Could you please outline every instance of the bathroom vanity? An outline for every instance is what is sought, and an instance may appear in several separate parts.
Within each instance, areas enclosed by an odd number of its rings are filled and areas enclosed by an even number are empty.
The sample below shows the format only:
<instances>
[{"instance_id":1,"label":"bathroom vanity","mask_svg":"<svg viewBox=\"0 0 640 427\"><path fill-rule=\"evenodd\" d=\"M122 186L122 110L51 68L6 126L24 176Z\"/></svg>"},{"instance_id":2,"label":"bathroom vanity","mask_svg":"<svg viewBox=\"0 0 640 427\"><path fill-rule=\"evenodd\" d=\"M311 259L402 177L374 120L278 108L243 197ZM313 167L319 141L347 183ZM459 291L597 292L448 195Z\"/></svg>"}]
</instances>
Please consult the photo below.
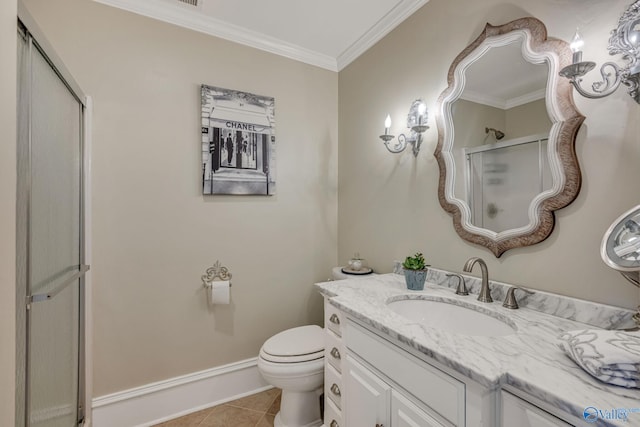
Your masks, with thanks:
<instances>
[{"instance_id":1,"label":"bathroom vanity","mask_svg":"<svg viewBox=\"0 0 640 427\"><path fill-rule=\"evenodd\" d=\"M640 424L640 391L611 386L598 382L580 369L556 346L556 337L561 331L591 328L595 326L529 309L509 310L501 306L501 298L505 292L504 286L492 283L496 302L489 304L476 301L477 294L457 296L452 289L435 283L447 283L444 273L432 268L424 291L407 291L403 276L394 274L316 284L325 299L325 427L465 426L474 427L512 426L629 425ZM574 313L587 307L593 308L592 322L604 327L616 326L606 322L625 323L630 313L569 299L557 304L551 303L548 294L539 297L546 299L548 306L563 307ZM629 420L597 418L595 425L585 422L583 412L590 407L605 410L626 409ZM428 316L420 317L420 311L434 311L441 310L438 316L447 320L439 325ZM466 317L466 310L479 318ZM470 277L472 290L478 289ZM506 328L492 326L494 321ZM406 305L394 303L405 301L412 303ZM492 320L485 323L483 317Z\"/></svg>"}]
</instances>

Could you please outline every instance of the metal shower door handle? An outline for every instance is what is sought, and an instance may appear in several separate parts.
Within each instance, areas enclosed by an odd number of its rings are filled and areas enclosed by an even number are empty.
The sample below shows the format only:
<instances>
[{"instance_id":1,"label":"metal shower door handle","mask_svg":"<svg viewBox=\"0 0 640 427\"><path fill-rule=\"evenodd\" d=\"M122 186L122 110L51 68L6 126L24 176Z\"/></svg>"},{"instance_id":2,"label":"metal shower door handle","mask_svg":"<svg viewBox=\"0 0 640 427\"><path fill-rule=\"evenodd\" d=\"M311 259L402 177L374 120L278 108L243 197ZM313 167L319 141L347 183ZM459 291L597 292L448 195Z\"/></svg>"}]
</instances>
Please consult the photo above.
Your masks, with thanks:
<instances>
[{"instance_id":1,"label":"metal shower door handle","mask_svg":"<svg viewBox=\"0 0 640 427\"><path fill-rule=\"evenodd\" d=\"M68 286L83 276L90 269L90 265L80 265L80 270L67 279L54 289L52 291L40 294L31 295L27 297L28 302L31 303L46 301L51 300Z\"/></svg>"}]
</instances>

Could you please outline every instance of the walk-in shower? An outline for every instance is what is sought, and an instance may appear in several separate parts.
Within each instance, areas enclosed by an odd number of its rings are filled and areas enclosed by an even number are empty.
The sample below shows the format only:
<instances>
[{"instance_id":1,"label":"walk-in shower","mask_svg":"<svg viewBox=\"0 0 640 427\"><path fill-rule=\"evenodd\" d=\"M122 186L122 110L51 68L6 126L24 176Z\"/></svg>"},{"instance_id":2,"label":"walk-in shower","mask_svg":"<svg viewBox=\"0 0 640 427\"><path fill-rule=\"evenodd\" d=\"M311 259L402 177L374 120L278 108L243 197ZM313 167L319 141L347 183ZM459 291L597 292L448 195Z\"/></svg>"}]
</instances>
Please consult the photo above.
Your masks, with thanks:
<instances>
[{"instance_id":1,"label":"walk-in shower","mask_svg":"<svg viewBox=\"0 0 640 427\"><path fill-rule=\"evenodd\" d=\"M551 172L548 164L547 147L548 135L535 135L472 147L466 147L464 151L466 162L465 172L467 201L471 211L471 221L473 225L499 232L526 226L530 223L529 209L533 199L538 195L552 186Z\"/></svg>"},{"instance_id":2,"label":"walk-in shower","mask_svg":"<svg viewBox=\"0 0 640 427\"><path fill-rule=\"evenodd\" d=\"M66 427L83 425L85 416L85 275L88 269L85 254L85 134L87 123L86 98L24 8L19 3L18 36L18 96L17 111L18 121L17 234L17 332L16 425L52 427Z\"/></svg>"}]
</instances>

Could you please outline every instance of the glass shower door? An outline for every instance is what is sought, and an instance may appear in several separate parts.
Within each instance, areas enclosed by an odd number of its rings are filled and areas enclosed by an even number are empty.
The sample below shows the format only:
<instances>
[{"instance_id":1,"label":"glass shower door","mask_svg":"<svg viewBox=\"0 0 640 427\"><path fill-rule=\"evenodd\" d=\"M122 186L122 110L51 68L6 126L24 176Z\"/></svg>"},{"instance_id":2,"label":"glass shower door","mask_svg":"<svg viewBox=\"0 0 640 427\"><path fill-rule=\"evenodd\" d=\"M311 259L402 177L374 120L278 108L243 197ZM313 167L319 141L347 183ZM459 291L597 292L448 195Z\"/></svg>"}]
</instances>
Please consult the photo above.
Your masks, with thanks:
<instances>
[{"instance_id":1,"label":"glass shower door","mask_svg":"<svg viewBox=\"0 0 640 427\"><path fill-rule=\"evenodd\" d=\"M530 222L529 211L532 200L540 193L552 187L551 173L547 158L547 138L514 143L505 142L500 148L490 147L477 149L467 155L467 175L469 182L469 204L472 214L472 223L477 226L499 232L527 226Z\"/></svg>"},{"instance_id":2,"label":"glass shower door","mask_svg":"<svg viewBox=\"0 0 640 427\"><path fill-rule=\"evenodd\" d=\"M83 276L88 268L83 265L82 146L83 105L51 64L34 39L27 31L19 49L22 63L19 104L19 110L28 120L23 127L28 131L20 137L19 144L26 144L23 166L20 176L27 181L26 212L26 245L25 256L27 305L25 341L25 390L24 405L26 426L59 427L77 426L82 420L82 409L79 403L82 392L83 334Z\"/></svg>"}]
</instances>

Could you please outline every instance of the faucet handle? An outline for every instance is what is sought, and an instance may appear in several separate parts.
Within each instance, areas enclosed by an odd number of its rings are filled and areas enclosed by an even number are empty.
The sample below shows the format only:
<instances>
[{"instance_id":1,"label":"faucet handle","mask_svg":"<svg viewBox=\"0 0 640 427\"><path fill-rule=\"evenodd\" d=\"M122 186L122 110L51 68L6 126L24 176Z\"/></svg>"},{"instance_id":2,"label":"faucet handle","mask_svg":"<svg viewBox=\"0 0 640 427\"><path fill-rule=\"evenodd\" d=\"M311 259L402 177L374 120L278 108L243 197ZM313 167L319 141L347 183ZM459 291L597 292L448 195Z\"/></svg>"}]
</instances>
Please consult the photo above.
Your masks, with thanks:
<instances>
[{"instance_id":1,"label":"faucet handle","mask_svg":"<svg viewBox=\"0 0 640 427\"><path fill-rule=\"evenodd\" d=\"M511 309L518 309L519 306L515 297L515 290L520 290L530 295L536 293L525 288L516 286L513 286L508 289L505 299L503 303L503 307Z\"/></svg>"},{"instance_id":2,"label":"faucet handle","mask_svg":"<svg viewBox=\"0 0 640 427\"><path fill-rule=\"evenodd\" d=\"M464 278L459 274L446 274L447 277L457 277L458 279L458 283L457 288L455 293L458 295L462 295L464 296L469 295L469 294Z\"/></svg>"}]
</instances>

